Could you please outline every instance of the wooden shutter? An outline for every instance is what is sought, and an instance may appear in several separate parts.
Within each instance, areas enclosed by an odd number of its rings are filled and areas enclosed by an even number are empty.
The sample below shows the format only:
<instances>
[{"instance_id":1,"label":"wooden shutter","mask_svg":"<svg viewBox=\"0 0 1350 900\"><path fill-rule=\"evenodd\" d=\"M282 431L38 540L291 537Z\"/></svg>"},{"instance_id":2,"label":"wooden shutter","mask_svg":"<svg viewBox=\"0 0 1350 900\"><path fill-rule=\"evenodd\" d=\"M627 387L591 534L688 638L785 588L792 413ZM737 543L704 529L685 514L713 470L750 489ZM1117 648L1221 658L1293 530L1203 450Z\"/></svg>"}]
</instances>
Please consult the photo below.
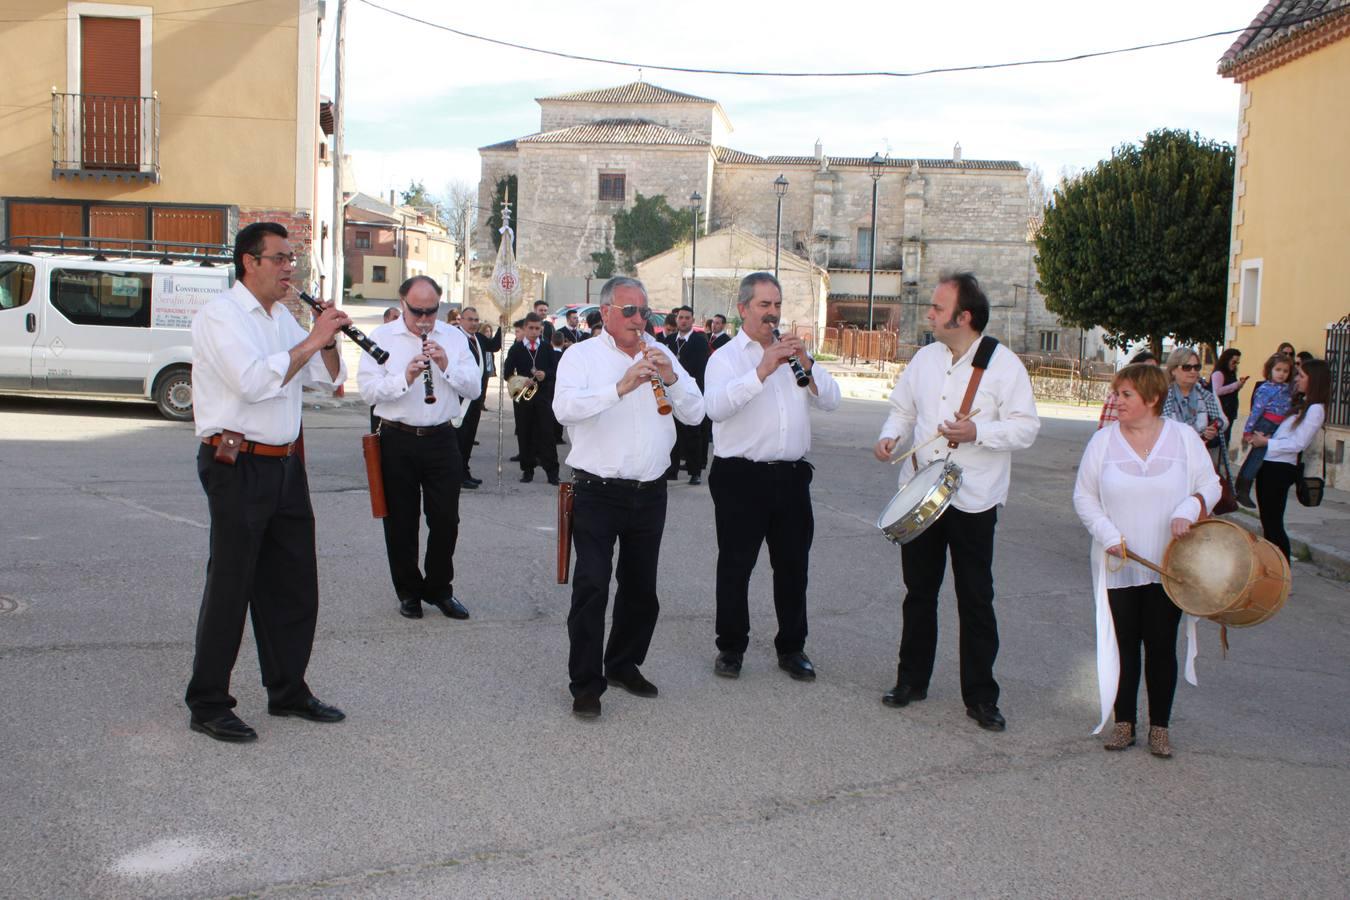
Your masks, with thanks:
<instances>
[{"instance_id":1,"label":"wooden shutter","mask_svg":"<svg viewBox=\"0 0 1350 900\"><path fill-rule=\"evenodd\" d=\"M54 237L63 235L69 237L84 236L83 209L80 205L9 201L8 206L8 236L12 240L20 236L33 236ZM56 242L47 240L30 241L26 240L13 241L24 246L30 243L52 244Z\"/></svg>"},{"instance_id":2,"label":"wooden shutter","mask_svg":"<svg viewBox=\"0 0 1350 900\"><path fill-rule=\"evenodd\" d=\"M200 245L215 245L214 252L219 252L218 246L225 242L225 230L224 211L219 209L185 208L154 208L153 213L153 239L157 241L168 241L192 243ZM194 248L173 247L167 248L175 252L193 252ZM158 244L155 249L161 249Z\"/></svg>"},{"instance_id":3,"label":"wooden shutter","mask_svg":"<svg viewBox=\"0 0 1350 900\"><path fill-rule=\"evenodd\" d=\"M102 238L121 238L137 240L145 240L147 236L148 211L146 207L134 206L91 205L89 212L89 229L91 237ZM143 249L144 245L138 245L121 243L115 240L100 240L93 245L101 249Z\"/></svg>"},{"instance_id":4,"label":"wooden shutter","mask_svg":"<svg viewBox=\"0 0 1350 900\"><path fill-rule=\"evenodd\" d=\"M141 138L140 115L140 19L134 18L81 17L81 87L82 165L87 168L110 169L134 169L139 167Z\"/></svg>"}]
</instances>

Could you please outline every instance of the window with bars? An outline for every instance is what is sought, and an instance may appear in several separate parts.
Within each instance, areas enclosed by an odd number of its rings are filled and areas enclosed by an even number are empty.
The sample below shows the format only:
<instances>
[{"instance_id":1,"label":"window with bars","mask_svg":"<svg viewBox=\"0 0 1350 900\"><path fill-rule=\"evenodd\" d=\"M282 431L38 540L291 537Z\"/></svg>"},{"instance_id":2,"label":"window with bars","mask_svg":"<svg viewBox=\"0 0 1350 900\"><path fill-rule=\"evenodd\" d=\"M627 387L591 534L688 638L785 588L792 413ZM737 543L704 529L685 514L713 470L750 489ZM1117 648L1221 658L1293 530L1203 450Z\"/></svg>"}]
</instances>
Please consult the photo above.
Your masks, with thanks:
<instances>
[{"instance_id":1,"label":"window with bars","mask_svg":"<svg viewBox=\"0 0 1350 900\"><path fill-rule=\"evenodd\" d=\"M599 200L623 202L625 198L626 185L625 173L599 173Z\"/></svg>"},{"instance_id":2,"label":"window with bars","mask_svg":"<svg viewBox=\"0 0 1350 900\"><path fill-rule=\"evenodd\" d=\"M1059 349L1059 333L1052 331L1042 331L1039 335L1039 343L1041 352L1057 352Z\"/></svg>"}]
</instances>

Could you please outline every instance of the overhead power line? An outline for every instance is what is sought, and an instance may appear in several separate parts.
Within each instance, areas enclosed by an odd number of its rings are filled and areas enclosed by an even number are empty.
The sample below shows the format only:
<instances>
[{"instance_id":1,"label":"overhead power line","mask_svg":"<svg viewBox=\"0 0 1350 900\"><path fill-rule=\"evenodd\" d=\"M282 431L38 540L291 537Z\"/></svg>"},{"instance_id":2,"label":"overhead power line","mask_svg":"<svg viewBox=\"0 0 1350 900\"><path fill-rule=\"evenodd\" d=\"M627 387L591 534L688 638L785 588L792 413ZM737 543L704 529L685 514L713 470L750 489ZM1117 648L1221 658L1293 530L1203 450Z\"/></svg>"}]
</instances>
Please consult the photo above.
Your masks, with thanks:
<instances>
[{"instance_id":1,"label":"overhead power line","mask_svg":"<svg viewBox=\"0 0 1350 900\"><path fill-rule=\"evenodd\" d=\"M1193 36L1154 42L1116 49L1078 53L1069 56L993 63L931 68L909 71L768 71L727 69L666 65L650 62L618 60L531 46L462 30L448 25L434 22L367 0L360 0L363 4L393 16L468 39L527 52L576 61L623 67L696 74L755 77L808 78L847 78L870 77L909 78L938 74L968 72L1066 63L1167 47L1238 34L1251 29L1251 25ZM1286 28L1342 12L1344 7L1295 18L1263 26L1267 28Z\"/></svg>"}]
</instances>

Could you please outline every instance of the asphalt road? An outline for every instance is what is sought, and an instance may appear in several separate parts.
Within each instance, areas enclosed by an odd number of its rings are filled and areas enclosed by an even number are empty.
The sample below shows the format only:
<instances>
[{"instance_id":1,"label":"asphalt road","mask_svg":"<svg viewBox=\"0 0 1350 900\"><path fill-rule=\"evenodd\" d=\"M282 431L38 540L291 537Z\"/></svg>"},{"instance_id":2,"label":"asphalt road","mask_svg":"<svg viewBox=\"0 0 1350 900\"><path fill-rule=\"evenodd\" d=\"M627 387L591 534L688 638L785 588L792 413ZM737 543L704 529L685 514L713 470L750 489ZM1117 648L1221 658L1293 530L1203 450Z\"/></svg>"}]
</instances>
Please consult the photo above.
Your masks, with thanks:
<instances>
[{"instance_id":1,"label":"asphalt road","mask_svg":"<svg viewBox=\"0 0 1350 900\"><path fill-rule=\"evenodd\" d=\"M1344 812L1350 805L1350 614L1345 587L1298 563L1290 603L1271 623L1233 634L1229 659L1220 659L1216 630L1202 628L1201 687L1180 686L1172 725L1175 759L1161 762L1140 749L1106 755L1090 732L1097 719L1087 539L1068 503L1074 465L1092 424L1048 418L1035 448L1016 457L1011 500L1000 516L996 583L1003 644L997 668L1010 730L988 735L966 717L958 695L954 598L944 595L938 667L928 701L898 712L878 700L893 681L899 621L899 554L872 526L896 475L868 454L885 407L860 400L816 421L810 653L821 675L813 685L792 682L774 666L769 578L761 568L752 587L752 643L740 681L713 677L713 537L707 487L673 486L661 566L662 616L645 672L662 690L656 701L609 691L601 720L582 723L569 714L564 623L570 591L554 584L554 492L543 482L464 494L456 587L474 618L405 620L396 614L379 527L370 517L357 443L367 415L356 403L307 413L306 435L320 550L321 614L309 682L350 717L336 727L267 717L252 641L246 636L234 679L240 714L261 732L256 745L226 746L189 731L182 701L207 550L207 509L195 474L193 433L141 406L0 398L0 816L0 895L19 897L308 896L399 897L496 896L1202 896L1343 897L1350 875ZM486 477L496 457L495 416L486 419L474 472Z\"/></svg>"}]
</instances>

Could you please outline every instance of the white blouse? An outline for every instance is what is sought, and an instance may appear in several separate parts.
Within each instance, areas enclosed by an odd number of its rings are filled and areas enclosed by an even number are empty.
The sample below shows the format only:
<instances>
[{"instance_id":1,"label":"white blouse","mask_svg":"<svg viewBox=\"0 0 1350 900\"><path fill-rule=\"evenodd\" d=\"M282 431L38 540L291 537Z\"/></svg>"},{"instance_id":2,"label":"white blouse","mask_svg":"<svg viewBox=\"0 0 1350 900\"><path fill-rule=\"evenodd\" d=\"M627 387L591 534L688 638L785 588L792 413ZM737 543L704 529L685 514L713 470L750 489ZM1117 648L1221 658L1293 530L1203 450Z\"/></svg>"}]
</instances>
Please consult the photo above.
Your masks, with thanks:
<instances>
[{"instance_id":1,"label":"white blouse","mask_svg":"<svg viewBox=\"0 0 1350 900\"><path fill-rule=\"evenodd\" d=\"M1310 405L1296 425L1297 415L1288 415L1274 434L1269 438L1265 461L1297 464L1298 453L1305 451L1325 422L1325 406L1320 403Z\"/></svg>"}]
</instances>

